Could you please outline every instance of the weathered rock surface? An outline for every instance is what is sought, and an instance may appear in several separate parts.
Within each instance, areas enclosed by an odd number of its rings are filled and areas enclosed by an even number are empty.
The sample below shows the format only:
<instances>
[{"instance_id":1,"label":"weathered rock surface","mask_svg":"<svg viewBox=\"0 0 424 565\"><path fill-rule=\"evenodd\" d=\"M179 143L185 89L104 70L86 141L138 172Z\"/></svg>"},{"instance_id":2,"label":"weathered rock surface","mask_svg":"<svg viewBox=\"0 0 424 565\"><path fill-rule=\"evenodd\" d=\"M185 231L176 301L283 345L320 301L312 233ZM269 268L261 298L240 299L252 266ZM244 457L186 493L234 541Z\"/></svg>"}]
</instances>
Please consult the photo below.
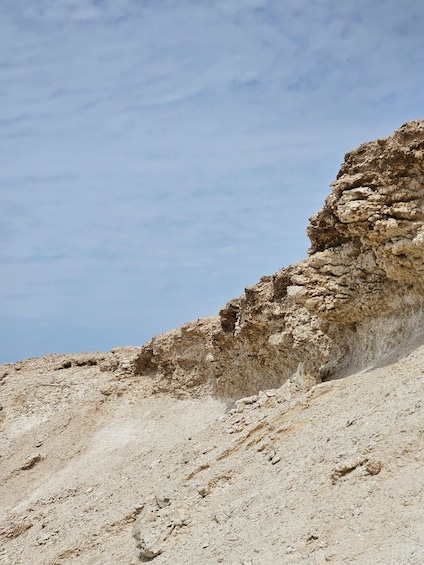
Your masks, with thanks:
<instances>
[{"instance_id":1,"label":"weathered rock surface","mask_svg":"<svg viewBox=\"0 0 424 565\"><path fill-rule=\"evenodd\" d=\"M253 394L260 389L279 386L294 374L301 362L311 382L336 378L395 359L400 351L419 342L423 338L424 239L424 120L406 123L390 137L364 144L347 155L323 209L311 219L308 231L311 242L309 258L262 279L257 285L247 288L243 296L230 302L214 317L187 324L181 328L155 337L141 349L136 372L152 376L157 390L185 390L202 385L216 395L226 397Z\"/></svg>"},{"instance_id":2,"label":"weathered rock surface","mask_svg":"<svg viewBox=\"0 0 424 565\"><path fill-rule=\"evenodd\" d=\"M312 243L309 258L269 276L226 305L216 317L198 320L156 337L142 347L119 347L108 353L50 355L0 367L0 565L116 565L154 561L155 565L216 564L268 565L375 564L420 565L424 558L423 472L424 388L424 218L424 121L407 123L390 137L366 144L348 154L323 209L311 219L308 231Z\"/></svg>"}]
</instances>

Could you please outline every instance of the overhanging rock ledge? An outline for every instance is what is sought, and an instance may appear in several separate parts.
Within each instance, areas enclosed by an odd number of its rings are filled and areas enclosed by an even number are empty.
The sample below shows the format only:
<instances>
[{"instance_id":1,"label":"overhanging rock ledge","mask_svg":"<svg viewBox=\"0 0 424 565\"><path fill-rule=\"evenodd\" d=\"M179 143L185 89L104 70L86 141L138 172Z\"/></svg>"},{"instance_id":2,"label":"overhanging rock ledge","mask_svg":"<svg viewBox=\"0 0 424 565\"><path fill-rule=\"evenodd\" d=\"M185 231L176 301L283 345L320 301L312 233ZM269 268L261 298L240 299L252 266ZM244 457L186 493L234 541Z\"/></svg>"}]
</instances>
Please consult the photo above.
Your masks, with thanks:
<instances>
[{"instance_id":1,"label":"overhanging rock ledge","mask_svg":"<svg viewBox=\"0 0 424 565\"><path fill-rule=\"evenodd\" d=\"M141 348L135 362L135 372L152 377L157 392L173 390L182 395L187 390L207 391L222 397L237 397L254 394L261 389L278 387L295 374L299 374L307 386L323 379L335 379L391 361L401 352L424 341L424 120L407 122L389 137L366 143L347 154L323 208L311 219L307 232L311 242L308 258L261 279L259 283L246 289L241 297L230 301L216 316L189 323L178 329L156 336Z\"/></svg>"}]
</instances>

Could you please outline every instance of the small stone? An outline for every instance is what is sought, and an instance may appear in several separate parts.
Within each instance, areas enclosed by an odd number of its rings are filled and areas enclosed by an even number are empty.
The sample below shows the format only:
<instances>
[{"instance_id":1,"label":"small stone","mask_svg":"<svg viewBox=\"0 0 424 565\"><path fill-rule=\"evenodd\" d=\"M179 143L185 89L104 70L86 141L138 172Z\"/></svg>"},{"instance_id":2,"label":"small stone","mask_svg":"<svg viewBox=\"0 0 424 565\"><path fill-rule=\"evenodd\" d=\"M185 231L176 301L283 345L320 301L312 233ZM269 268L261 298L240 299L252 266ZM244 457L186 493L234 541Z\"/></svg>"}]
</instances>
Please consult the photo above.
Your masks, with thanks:
<instances>
[{"instance_id":1,"label":"small stone","mask_svg":"<svg viewBox=\"0 0 424 565\"><path fill-rule=\"evenodd\" d=\"M171 504L171 500L169 496L165 495L157 495L156 498L156 502L159 508L162 509L170 505Z\"/></svg>"},{"instance_id":2,"label":"small stone","mask_svg":"<svg viewBox=\"0 0 424 565\"><path fill-rule=\"evenodd\" d=\"M275 454L273 458L271 460L271 464L274 465L279 462L281 461L281 456L279 454Z\"/></svg>"},{"instance_id":3,"label":"small stone","mask_svg":"<svg viewBox=\"0 0 424 565\"><path fill-rule=\"evenodd\" d=\"M265 449L269 447L268 441L267 443L266 441L258 444L257 449L256 447L257 452L261 452Z\"/></svg>"},{"instance_id":4,"label":"small stone","mask_svg":"<svg viewBox=\"0 0 424 565\"><path fill-rule=\"evenodd\" d=\"M224 522L229 519L229 515L225 513L217 513L219 514L215 514L214 518L215 522L219 524Z\"/></svg>"},{"instance_id":5,"label":"small stone","mask_svg":"<svg viewBox=\"0 0 424 565\"><path fill-rule=\"evenodd\" d=\"M173 516L172 523L175 527L180 527L189 525L190 519L187 509L183 508L179 508L175 513Z\"/></svg>"},{"instance_id":6,"label":"small stone","mask_svg":"<svg viewBox=\"0 0 424 565\"><path fill-rule=\"evenodd\" d=\"M137 548L139 549L138 555L140 559L146 558L148 559L152 559L162 553L162 548L160 544L160 539L155 536L144 535L137 544Z\"/></svg>"},{"instance_id":7,"label":"small stone","mask_svg":"<svg viewBox=\"0 0 424 565\"><path fill-rule=\"evenodd\" d=\"M36 454L29 456L20 468L22 470L28 470L33 468L36 464L42 460L42 456L39 454Z\"/></svg>"},{"instance_id":8,"label":"small stone","mask_svg":"<svg viewBox=\"0 0 424 565\"><path fill-rule=\"evenodd\" d=\"M236 401L236 405L245 405L252 404L258 400L258 396L257 395L253 395L255 396L245 397L240 399Z\"/></svg>"},{"instance_id":9,"label":"small stone","mask_svg":"<svg viewBox=\"0 0 424 565\"><path fill-rule=\"evenodd\" d=\"M215 514L214 517L215 522L219 524L220 523L223 521L223 516L220 514Z\"/></svg>"},{"instance_id":10,"label":"small stone","mask_svg":"<svg viewBox=\"0 0 424 565\"><path fill-rule=\"evenodd\" d=\"M368 461L365 466L366 471L371 475L376 475L381 471L382 467L382 463L379 461Z\"/></svg>"},{"instance_id":11,"label":"small stone","mask_svg":"<svg viewBox=\"0 0 424 565\"><path fill-rule=\"evenodd\" d=\"M127 370L131 369L131 362L127 359L123 359L119 364L120 368L123 370Z\"/></svg>"},{"instance_id":12,"label":"small stone","mask_svg":"<svg viewBox=\"0 0 424 565\"><path fill-rule=\"evenodd\" d=\"M205 497L210 493L210 490L208 486L200 486L198 489L198 494L204 498Z\"/></svg>"},{"instance_id":13,"label":"small stone","mask_svg":"<svg viewBox=\"0 0 424 565\"><path fill-rule=\"evenodd\" d=\"M268 454L268 460L270 461L274 460L273 459L276 455L276 451L273 449L272 448Z\"/></svg>"}]
</instances>

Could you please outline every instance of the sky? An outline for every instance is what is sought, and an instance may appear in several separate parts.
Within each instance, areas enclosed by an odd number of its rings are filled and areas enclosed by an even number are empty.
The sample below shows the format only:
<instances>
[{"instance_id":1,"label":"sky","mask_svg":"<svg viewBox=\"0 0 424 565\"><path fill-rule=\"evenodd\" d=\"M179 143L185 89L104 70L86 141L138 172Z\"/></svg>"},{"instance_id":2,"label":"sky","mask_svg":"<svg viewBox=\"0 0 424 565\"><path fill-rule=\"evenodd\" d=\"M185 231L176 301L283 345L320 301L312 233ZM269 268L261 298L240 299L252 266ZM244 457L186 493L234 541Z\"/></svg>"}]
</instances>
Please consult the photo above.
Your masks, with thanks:
<instances>
[{"instance_id":1,"label":"sky","mask_svg":"<svg viewBox=\"0 0 424 565\"><path fill-rule=\"evenodd\" d=\"M140 345L155 335L193 319L216 314L225 303L261 278L307 256L308 241L305 232L309 217L320 209L346 153L363 142L390 134L407 120L424 118L424 5L421 0L316 0L0 0L0 364L50 353L107 350L120 345Z\"/></svg>"}]
</instances>

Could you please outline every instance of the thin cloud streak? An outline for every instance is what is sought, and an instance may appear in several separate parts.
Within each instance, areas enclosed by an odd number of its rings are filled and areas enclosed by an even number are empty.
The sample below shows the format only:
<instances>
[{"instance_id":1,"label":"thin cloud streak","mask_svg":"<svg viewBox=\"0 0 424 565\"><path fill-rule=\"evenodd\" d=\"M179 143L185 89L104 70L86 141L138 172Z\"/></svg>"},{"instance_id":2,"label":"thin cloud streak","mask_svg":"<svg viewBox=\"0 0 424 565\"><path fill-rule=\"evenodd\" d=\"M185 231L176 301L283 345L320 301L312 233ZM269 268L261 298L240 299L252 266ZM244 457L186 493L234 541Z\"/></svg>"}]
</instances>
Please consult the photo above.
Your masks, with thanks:
<instances>
[{"instance_id":1,"label":"thin cloud streak","mask_svg":"<svg viewBox=\"0 0 424 565\"><path fill-rule=\"evenodd\" d=\"M405 0L401 12L394 0L367 3L363 0L345 3L265 0L200 2L180 1L139 2L134 0L4 1L0 23L0 188L3 204L0 214L0 263L3 283L0 292L1 337L0 362L54 351L104 349L126 340L140 344L157 331L168 329L194 317L211 314L248 284L305 255L308 243L304 233L308 217L320 207L345 152L362 142L389 133L405 121L421 117L424 95L422 74L424 9L417 1ZM42 328L46 339L37 335L33 348L26 336ZM12 326L15 340L6 339Z\"/></svg>"}]
</instances>

